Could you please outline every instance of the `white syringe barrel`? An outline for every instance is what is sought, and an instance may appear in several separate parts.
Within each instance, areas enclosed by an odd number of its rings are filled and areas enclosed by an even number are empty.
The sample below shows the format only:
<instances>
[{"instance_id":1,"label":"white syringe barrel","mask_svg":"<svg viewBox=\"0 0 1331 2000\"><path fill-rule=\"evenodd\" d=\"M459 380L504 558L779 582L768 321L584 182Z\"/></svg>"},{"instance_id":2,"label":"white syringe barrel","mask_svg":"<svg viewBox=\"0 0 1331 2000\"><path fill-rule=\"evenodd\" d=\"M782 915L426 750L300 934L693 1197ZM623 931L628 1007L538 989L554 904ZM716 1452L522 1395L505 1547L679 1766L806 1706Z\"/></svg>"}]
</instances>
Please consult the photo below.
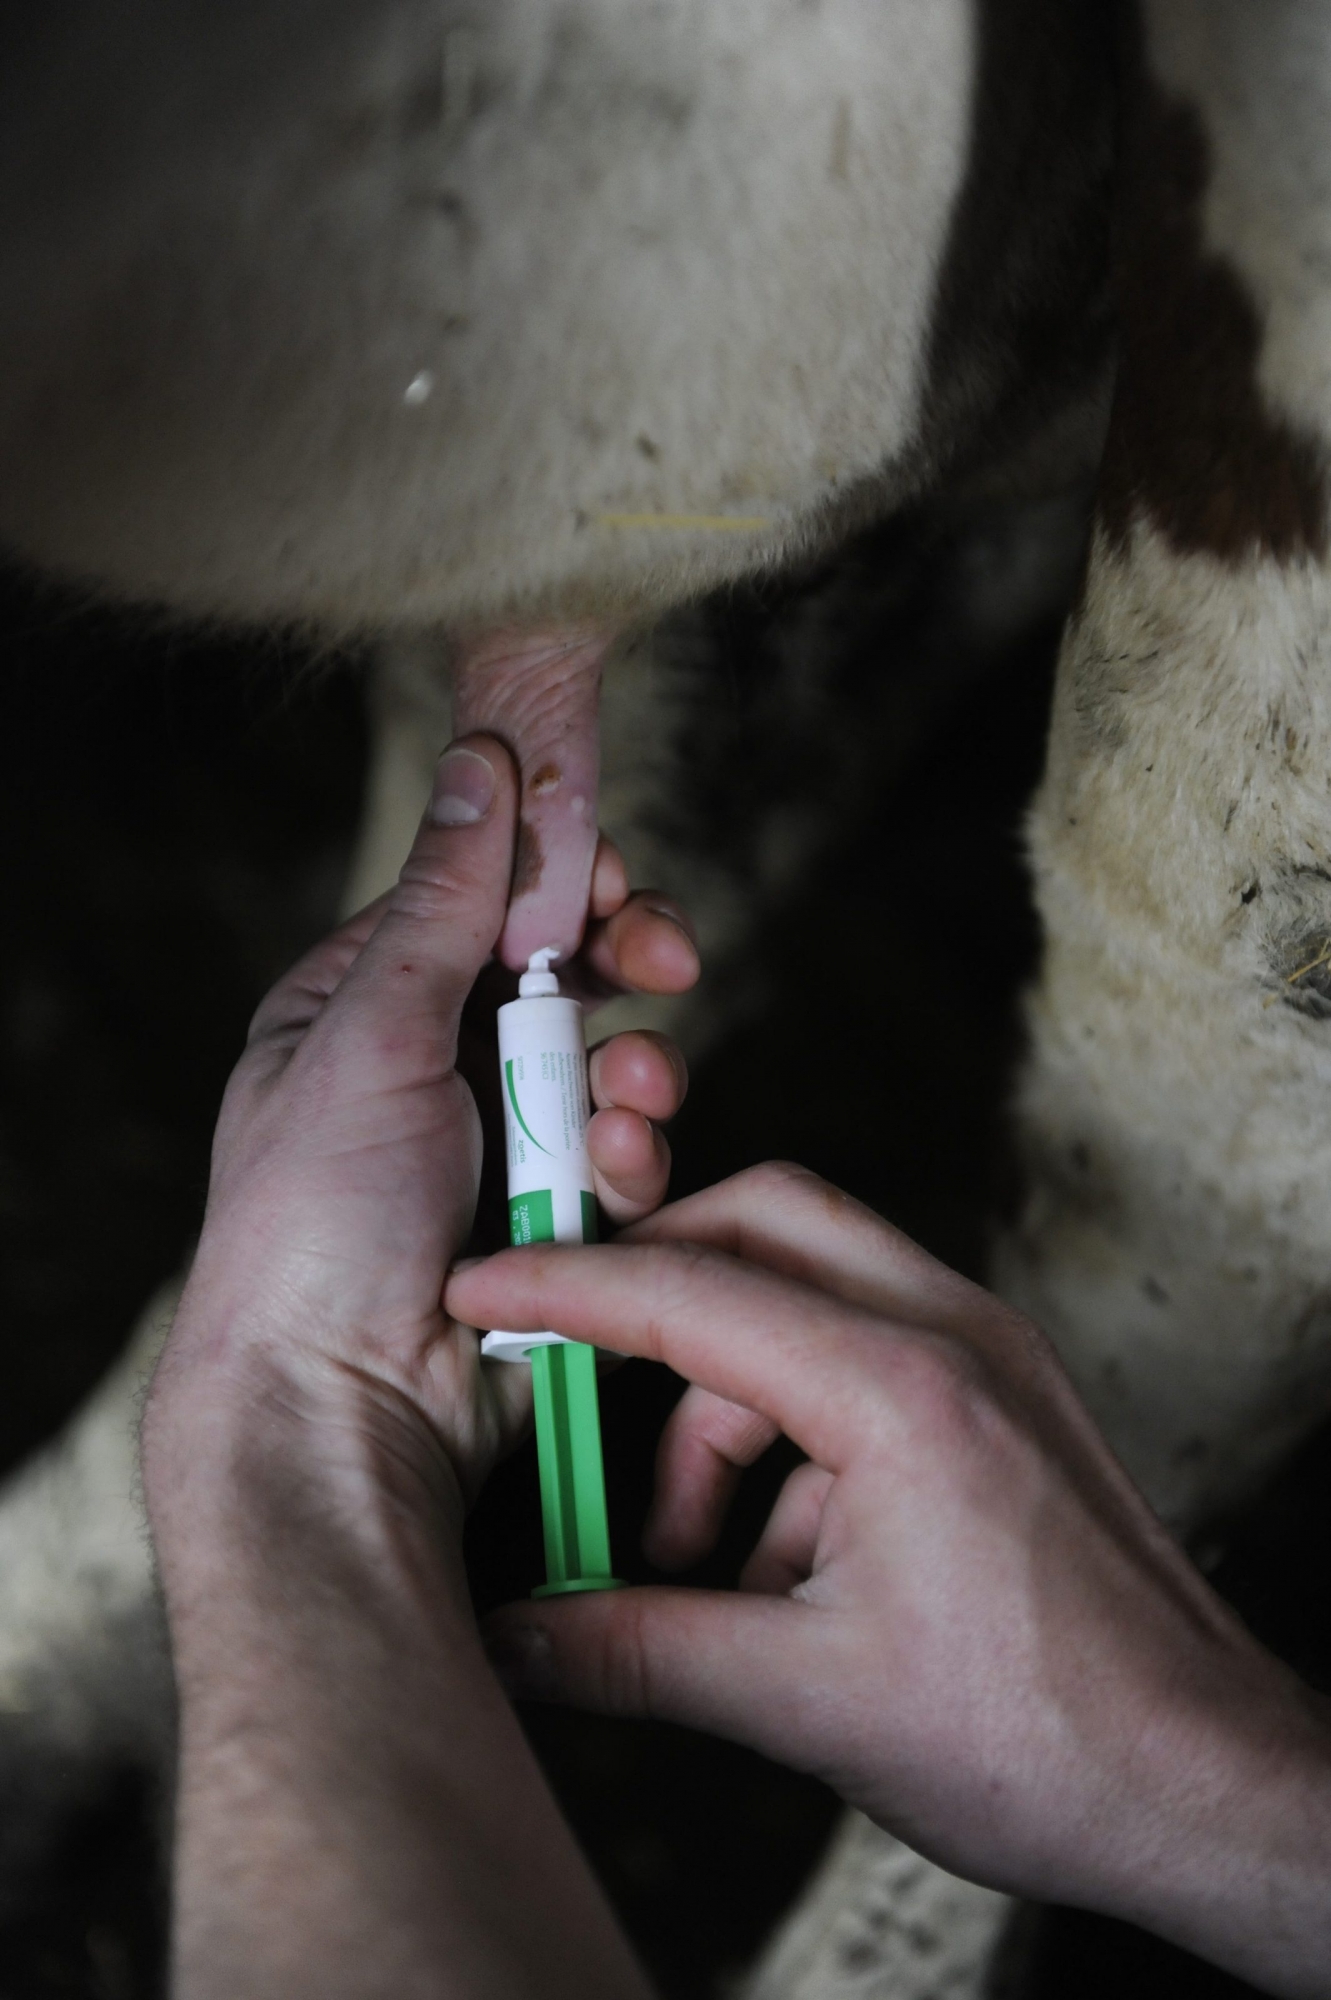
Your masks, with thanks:
<instances>
[{"instance_id":1,"label":"white syringe barrel","mask_svg":"<svg viewBox=\"0 0 1331 2000\"><path fill-rule=\"evenodd\" d=\"M556 993L514 1000L498 1010L499 1050L506 1139L510 1236L512 1243L596 1241L597 1228L594 1183L586 1143L589 1101L583 1008L577 1001ZM535 1346L561 1343L565 1337L551 1332L517 1333L496 1330L486 1335L481 1351L492 1358L521 1362Z\"/></svg>"}]
</instances>

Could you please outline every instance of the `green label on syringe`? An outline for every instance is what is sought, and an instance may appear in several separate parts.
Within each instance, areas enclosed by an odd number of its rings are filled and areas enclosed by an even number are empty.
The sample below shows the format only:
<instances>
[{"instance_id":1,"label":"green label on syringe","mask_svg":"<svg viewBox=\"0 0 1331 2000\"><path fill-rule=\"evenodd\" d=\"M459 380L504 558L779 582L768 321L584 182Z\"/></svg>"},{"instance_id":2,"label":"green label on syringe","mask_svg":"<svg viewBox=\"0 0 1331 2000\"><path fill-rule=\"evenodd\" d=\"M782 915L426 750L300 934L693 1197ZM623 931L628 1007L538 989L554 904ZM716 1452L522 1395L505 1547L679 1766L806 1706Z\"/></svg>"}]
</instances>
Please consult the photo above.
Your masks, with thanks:
<instances>
[{"instance_id":1,"label":"green label on syringe","mask_svg":"<svg viewBox=\"0 0 1331 2000\"><path fill-rule=\"evenodd\" d=\"M550 1190L536 1190L509 1197L510 1233L512 1245L517 1246L538 1242L551 1242L555 1240L552 1195Z\"/></svg>"},{"instance_id":2,"label":"green label on syringe","mask_svg":"<svg viewBox=\"0 0 1331 2000\"><path fill-rule=\"evenodd\" d=\"M554 1223L552 1191L540 1189L509 1197L510 1241L515 1246L557 1240ZM597 1207L594 1195L584 1189L580 1193L581 1241L589 1243L598 1241Z\"/></svg>"}]
</instances>

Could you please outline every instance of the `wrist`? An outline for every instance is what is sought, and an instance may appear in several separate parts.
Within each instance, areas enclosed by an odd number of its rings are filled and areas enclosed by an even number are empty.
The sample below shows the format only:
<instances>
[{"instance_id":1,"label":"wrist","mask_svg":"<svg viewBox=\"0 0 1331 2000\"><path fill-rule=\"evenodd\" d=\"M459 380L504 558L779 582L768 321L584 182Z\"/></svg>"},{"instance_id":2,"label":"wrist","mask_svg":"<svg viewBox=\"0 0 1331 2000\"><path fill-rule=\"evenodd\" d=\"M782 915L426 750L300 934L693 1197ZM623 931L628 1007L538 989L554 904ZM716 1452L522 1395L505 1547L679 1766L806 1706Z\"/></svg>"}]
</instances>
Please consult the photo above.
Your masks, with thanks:
<instances>
[{"instance_id":1,"label":"wrist","mask_svg":"<svg viewBox=\"0 0 1331 2000\"><path fill-rule=\"evenodd\" d=\"M1331 1704L1309 1690L1275 1660L1259 1654L1256 1669L1239 1676L1231 1699L1201 1720L1177 1731L1174 1756L1160 1759L1158 1792L1162 1800L1154 1831L1136 1856L1136 1877L1109 1900L1115 1911L1276 1994L1331 1996Z\"/></svg>"},{"instance_id":2,"label":"wrist","mask_svg":"<svg viewBox=\"0 0 1331 2000\"><path fill-rule=\"evenodd\" d=\"M373 1598L378 1616L393 1602L409 1622L428 1604L429 1620L473 1623L460 1550L464 1503L455 1471L436 1433L411 1399L385 1381L318 1353L196 1338L187 1327L179 1347L168 1347L151 1391L142 1429L145 1498L183 1692L188 1693L196 1654L208 1660L208 1677L216 1680L221 1662L238 1658L238 1634L276 1617L287 1631L293 1609L329 1604L329 1580L336 1577L338 1591Z\"/></svg>"},{"instance_id":3,"label":"wrist","mask_svg":"<svg viewBox=\"0 0 1331 2000\"><path fill-rule=\"evenodd\" d=\"M461 1491L443 1447L414 1403L379 1381L285 1357L200 1378L196 1352L179 1402L168 1375L147 1412L147 1485L162 1568L181 1702L175 1865L175 1990L195 1997L254 1992L327 1996L450 1986L531 1997L549 1990L551 1964L561 1992L640 1992L631 1964L546 1791L480 1644L460 1560ZM515 1890L512 1853L538 1858Z\"/></svg>"}]
</instances>

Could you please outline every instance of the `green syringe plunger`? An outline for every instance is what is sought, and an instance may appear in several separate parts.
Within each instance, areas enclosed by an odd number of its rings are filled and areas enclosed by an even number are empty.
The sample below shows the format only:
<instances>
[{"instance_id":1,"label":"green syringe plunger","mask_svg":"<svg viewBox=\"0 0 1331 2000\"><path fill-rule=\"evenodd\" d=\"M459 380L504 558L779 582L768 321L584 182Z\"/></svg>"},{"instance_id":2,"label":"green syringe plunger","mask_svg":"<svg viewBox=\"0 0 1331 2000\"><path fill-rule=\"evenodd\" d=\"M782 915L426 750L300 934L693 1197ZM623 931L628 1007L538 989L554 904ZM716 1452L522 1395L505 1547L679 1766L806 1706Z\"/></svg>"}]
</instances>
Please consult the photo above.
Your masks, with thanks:
<instances>
[{"instance_id":1,"label":"green syringe plunger","mask_svg":"<svg viewBox=\"0 0 1331 2000\"><path fill-rule=\"evenodd\" d=\"M531 1356L547 1579L533 1594L539 1596L617 1587L618 1580L612 1575L594 1349L578 1342L536 1347Z\"/></svg>"}]
</instances>

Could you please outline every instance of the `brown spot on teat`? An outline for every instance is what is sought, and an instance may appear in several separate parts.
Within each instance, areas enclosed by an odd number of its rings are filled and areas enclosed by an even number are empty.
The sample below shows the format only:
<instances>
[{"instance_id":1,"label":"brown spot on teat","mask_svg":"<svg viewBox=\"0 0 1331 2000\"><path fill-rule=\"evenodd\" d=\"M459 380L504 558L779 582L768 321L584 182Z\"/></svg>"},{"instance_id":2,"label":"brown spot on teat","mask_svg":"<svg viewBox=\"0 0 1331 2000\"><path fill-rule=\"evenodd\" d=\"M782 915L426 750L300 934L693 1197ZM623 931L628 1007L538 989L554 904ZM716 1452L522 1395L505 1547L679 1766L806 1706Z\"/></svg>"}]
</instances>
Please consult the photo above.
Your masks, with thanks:
<instances>
[{"instance_id":1,"label":"brown spot on teat","mask_svg":"<svg viewBox=\"0 0 1331 2000\"><path fill-rule=\"evenodd\" d=\"M527 782L526 790L530 797L543 797L555 791L562 782L562 773L559 767L552 762L548 762L537 769Z\"/></svg>"},{"instance_id":2,"label":"brown spot on teat","mask_svg":"<svg viewBox=\"0 0 1331 2000\"><path fill-rule=\"evenodd\" d=\"M515 899L534 890L541 880L544 864L544 854L539 835L529 822L524 819L519 821L517 835L514 867L510 898Z\"/></svg>"},{"instance_id":3,"label":"brown spot on teat","mask_svg":"<svg viewBox=\"0 0 1331 2000\"><path fill-rule=\"evenodd\" d=\"M1121 367L1097 499L1097 513L1113 544L1123 547L1134 517L1145 512L1179 552L1207 551L1230 565L1258 552L1282 561L1327 550L1326 456L1319 440L1271 411L1257 380L1264 331L1257 307L1241 275L1203 240L1203 203L1210 175L1209 142L1199 112L1143 80L1129 148L1118 278L1123 339Z\"/></svg>"}]
</instances>

